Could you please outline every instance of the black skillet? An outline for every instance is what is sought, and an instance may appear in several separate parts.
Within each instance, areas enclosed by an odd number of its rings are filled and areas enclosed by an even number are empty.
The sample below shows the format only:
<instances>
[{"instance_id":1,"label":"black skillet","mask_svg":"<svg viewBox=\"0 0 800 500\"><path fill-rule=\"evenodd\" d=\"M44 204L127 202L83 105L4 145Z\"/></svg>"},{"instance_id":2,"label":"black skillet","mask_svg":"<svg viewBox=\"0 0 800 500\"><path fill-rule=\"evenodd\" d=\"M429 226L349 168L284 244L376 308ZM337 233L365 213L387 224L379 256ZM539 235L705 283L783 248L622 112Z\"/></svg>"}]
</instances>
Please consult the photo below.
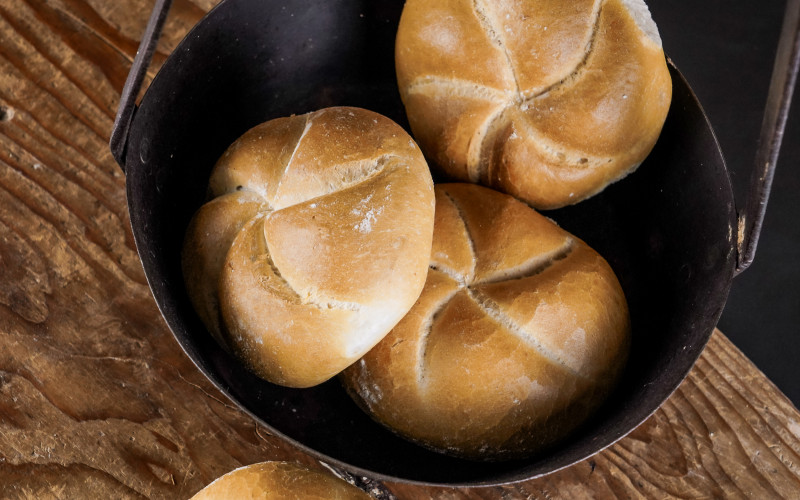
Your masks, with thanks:
<instances>
[{"instance_id":1,"label":"black skillet","mask_svg":"<svg viewBox=\"0 0 800 500\"><path fill-rule=\"evenodd\" d=\"M622 384L599 414L566 442L544 454L525 460L496 463L476 463L432 453L400 439L371 421L349 399L335 380L307 390L281 388L254 377L217 346L195 314L184 291L179 255L186 223L204 200L209 171L224 149L245 130L267 119L306 112L333 105L361 106L381 113L408 127L395 83L393 55L394 34L403 4L402 0L224 0L193 29L164 64L137 107L133 104L171 1L158 0L125 88L111 142L112 153L127 175L127 195L135 241L156 303L181 346L202 372L233 401L277 435L332 466L375 479L450 486L502 484L543 475L589 457L627 434L658 408L680 384L704 348L725 304L732 278L752 261L800 57L799 0L789 0L749 199L744 211L737 216L728 175L719 146L702 108L681 74L672 64L673 102L663 131L653 152L635 173L586 202L547 214L599 251L614 266L629 300L633 326L632 354Z\"/></svg>"}]
</instances>

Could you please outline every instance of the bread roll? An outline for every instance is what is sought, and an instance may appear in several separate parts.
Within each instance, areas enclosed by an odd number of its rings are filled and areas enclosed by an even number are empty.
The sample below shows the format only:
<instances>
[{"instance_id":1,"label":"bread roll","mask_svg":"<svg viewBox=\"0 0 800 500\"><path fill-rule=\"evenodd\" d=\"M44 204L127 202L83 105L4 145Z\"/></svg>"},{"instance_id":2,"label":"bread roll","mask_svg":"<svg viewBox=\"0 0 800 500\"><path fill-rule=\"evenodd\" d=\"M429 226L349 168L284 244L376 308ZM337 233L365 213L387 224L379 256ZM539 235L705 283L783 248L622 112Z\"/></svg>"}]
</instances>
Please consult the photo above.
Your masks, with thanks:
<instances>
[{"instance_id":1,"label":"bread roll","mask_svg":"<svg viewBox=\"0 0 800 500\"><path fill-rule=\"evenodd\" d=\"M671 100L671 82L658 32L643 0L440 0L408 0L401 15L396 42L396 65L399 88L414 135L431 163L453 180L479 183L509 193L540 209L554 209L588 198L635 169L651 151L664 123Z\"/></svg>"},{"instance_id":2,"label":"bread roll","mask_svg":"<svg viewBox=\"0 0 800 500\"><path fill-rule=\"evenodd\" d=\"M587 245L513 197L471 184L436 184L436 218L430 267L425 287L415 306L387 337L360 360L342 373L342 379L352 398L376 420L397 433L434 450L467 458L496 460L529 456L555 443L587 419L611 391L628 357L630 323L626 301L619 283L607 262Z\"/></svg>"},{"instance_id":3,"label":"bread roll","mask_svg":"<svg viewBox=\"0 0 800 500\"><path fill-rule=\"evenodd\" d=\"M334 500L371 500L370 496L354 486L329 474L313 471L297 464L285 462L265 462L243 467L227 473L208 485L194 496L192 500Z\"/></svg>"},{"instance_id":4,"label":"bread roll","mask_svg":"<svg viewBox=\"0 0 800 500\"><path fill-rule=\"evenodd\" d=\"M330 108L309 114L271 120L248 131L228 148L212 171L209 186L211 200L199 209L190 224L184 241L183 268L187 291L198 313L212 334L255 373L273 383L294 387L309 387L329 379L368 351L401 319L414 303L424 284L432 238L434 199L431 176L421 152L409 135L391 120L373 112L355 108Z\"/></svg>"}]
</instances>

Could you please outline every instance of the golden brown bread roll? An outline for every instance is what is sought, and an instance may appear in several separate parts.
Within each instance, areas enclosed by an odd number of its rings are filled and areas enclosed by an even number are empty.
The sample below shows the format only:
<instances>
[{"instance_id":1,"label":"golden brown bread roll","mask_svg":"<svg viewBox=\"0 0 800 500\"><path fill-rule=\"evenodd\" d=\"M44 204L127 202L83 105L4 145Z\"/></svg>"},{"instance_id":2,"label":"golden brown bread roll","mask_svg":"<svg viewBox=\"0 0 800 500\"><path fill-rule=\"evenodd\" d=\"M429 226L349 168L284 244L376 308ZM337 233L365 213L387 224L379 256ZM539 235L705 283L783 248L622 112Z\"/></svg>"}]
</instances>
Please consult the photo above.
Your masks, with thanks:
<instances>
[{"instance_id":1,"label":"golden brown bread roll","mask_svg":"<svg viewBox=\"0 0 800 500\"><path fill-rule=\"evenodd\" d=\"M191 222L184 241L183 269L187 290L198 313L213 335L258 375L276 384L306 388L329 379L365 353L400 320L413 304L424 285L432 236L434 200L431 176L421 152L409 135L391 120L373 112L355 108L328 108L314 113L272 120L251 129L229 147L212 170L209 189L212 200L201 207Z\"/></svg>"},{"instance_id":2,"label":"golden brown bread roll","mask_svg":"<svg viewBox=\"0 0 800 500\"><path fill-rule=\"evenodd\" d=\"M587 245L513 197L472 184L436 184L436 218L430 267L425 288L412 310L376 347L340 375L352 398L376 420L410 440L445 453L476 459L504 459L530 455L558 441L588 418L610 392L627 360L630 324L627 305L621 286L607 262Z\"/></svg>"},{"instance_id":3,"label":"golden brown bread roll","mask_svg":"<svg viewBox=\"0 0 800 500\"><path fill-rule=\"evenodd\" d=\"M208 485L194 496L191 500L303 500L307 499L326 500L370 500L370 496L354 486L329 474L313 471L297 464L285 462L265 462L239 468L224 475Z\"/></svg>"},{"instance_id":4,"label":"golden brown bread roll","mask_svg":"<svg viewBox=\"0 0 800 500\"><path fill-rule=\"evenodd\" d=\"M663 126L671 100L671 81L657 29L643 0L441 0L407 0L401 17L395 47L398 84L414 136L429 159L453 180L479 183L509 193L540 209L553 209L588 198L635 169L651 151Z\"/></svg>"}]
</instances>

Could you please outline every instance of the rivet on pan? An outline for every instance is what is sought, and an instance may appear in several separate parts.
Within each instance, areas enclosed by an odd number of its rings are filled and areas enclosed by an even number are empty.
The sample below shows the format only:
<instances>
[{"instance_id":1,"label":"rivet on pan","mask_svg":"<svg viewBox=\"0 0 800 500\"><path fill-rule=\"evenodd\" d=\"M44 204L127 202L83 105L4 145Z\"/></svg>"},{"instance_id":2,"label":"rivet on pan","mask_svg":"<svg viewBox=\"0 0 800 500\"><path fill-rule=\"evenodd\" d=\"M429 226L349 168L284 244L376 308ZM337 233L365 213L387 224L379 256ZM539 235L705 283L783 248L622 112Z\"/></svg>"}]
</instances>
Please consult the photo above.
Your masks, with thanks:
<instances>
[{"instance_id":1,"label":"rivet on pan","mask_svg":"<svg viewBox=\"0 0 800 500\"><path fill-rule=\"evenodd\" d=\"M144 164L148 163L150 156L151 151L150 150L150 143L149 139L144 139L141 144L140 149L140 161Z\"/></svg>"}]
</instances>

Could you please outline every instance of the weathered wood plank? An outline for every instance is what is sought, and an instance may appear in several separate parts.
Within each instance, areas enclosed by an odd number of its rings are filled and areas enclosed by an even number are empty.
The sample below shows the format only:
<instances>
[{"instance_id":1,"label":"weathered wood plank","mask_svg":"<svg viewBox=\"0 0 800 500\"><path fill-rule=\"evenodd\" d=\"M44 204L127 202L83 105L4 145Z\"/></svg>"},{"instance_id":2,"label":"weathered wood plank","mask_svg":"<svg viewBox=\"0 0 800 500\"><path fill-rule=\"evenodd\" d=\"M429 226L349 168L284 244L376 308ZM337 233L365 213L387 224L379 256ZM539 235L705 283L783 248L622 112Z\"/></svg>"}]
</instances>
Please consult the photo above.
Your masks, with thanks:
<instances>
[{"instance_id":1,"label":"weathered wood plank","mask_svg":"<svg viewBox=\"0 0 800 500\"><path fill-rule=\"evenodd\" d=\"M0 498L186 498L220 475L240 465L271 459L298 461L319 468L316 461L269 435L210 385L185 356L166 328L150 295L134 247L125 200L124 177L112 159L107 143L122 86L152 4L143 0L4 0L0 5ZM722 334L716 332L698 364L676 394L648 421L624 440L585 462L538 480L496 488L450 489L391 484L386 487L400 498L480 499L497 498L592 498L663 497L694 498L796 498L800 489L800 414ZM216 0L176 0L149 77Z\"/></svg>"}]
</instances>

